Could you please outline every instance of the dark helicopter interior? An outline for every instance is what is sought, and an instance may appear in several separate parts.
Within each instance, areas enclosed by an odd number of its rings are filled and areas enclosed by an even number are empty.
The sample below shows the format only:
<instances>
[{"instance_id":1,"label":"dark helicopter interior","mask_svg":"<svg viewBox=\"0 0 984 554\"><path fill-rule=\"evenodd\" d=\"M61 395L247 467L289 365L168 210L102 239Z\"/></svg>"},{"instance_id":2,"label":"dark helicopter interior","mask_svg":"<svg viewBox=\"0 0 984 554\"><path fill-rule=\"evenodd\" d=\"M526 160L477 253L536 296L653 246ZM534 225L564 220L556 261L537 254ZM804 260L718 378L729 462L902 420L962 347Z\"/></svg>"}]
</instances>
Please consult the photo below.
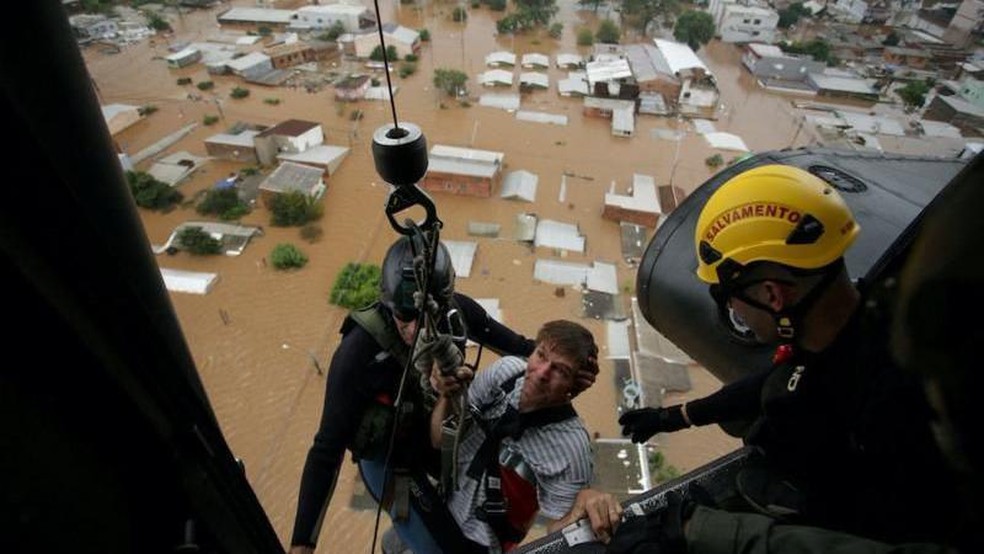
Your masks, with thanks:
<instances>
[{"instance_id":1,"label":"dark helicopter interior","mask_svg":"<svg viewBox=\"0 0 984 554\"><path fill-rule=\"evenodd\" d=\"M2 101L11 173L0 219L0 265L5 303L15 314L3 333L8 362L0 376L0 403L3 415L0 466L4 478L1 511L5 516L0 551L147 552L283 552L277 536L222 435L190 355L125 182L85 67L58 2L25 2L15 10L19 23L7 27L0 50L4 80ZM923 210L950 181L979 179L980 157L972 164L977 172L963 171L965 161L839 154L825 149L763 153L719 173L686 201L655 236L639 269L638 292L648 321L726 381L764 353L731 341L702 288L678 276L692 272L692 228L700 207L712 190L736 171L772 160L811 168L823 166L846 187L864 185L866 190L846 195L871 237L848 262L855 276L890 275L905 256L900 256ZM691 479L722 480L741 458L740 452L646 494L649 506L657 507L661 494ZM562 551L570 545L557 533L523 547L527 551ZM30 365L16 351L31 349Z\"/></svg>"}]
</instances>

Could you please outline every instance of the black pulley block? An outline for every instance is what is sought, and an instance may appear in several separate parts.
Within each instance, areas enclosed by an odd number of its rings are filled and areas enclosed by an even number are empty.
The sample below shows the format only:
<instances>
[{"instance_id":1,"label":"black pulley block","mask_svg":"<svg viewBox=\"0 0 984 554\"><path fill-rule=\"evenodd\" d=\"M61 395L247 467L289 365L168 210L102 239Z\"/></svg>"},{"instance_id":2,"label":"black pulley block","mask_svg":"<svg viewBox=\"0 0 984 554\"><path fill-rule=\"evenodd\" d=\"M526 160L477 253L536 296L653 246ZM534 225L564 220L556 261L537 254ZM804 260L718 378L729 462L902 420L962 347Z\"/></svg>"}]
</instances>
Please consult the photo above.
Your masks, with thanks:
<instances>
[{"instance_id":1,"label":"black pulley block","mask_svg":"<svg viewBox=\"0 0 984 554\"><path fill-rule=\"evenodd\" d=\"M397 187L414 185L422 179L428 167L428 157L426 140L418 126L411 123L400 123L399 128L392 124L385 125L377 129L373 135L372 152L377 173L388 183Z\"/></svg>"}]
</instances>

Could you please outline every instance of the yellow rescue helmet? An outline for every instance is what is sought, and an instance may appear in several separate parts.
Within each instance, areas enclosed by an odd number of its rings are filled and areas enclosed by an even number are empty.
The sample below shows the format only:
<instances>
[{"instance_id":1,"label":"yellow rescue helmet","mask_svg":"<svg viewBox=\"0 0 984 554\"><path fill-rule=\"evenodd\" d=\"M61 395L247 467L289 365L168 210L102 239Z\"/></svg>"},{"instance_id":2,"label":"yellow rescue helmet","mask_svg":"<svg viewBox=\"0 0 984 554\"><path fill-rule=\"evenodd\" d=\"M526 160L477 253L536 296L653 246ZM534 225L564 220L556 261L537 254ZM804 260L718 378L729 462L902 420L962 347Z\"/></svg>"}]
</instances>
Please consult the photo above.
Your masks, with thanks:
<instances>
[{"instance_id":1,"label":"yellow rescue helmet","mask_svg":"<svg viewBox=\"0 0 984 554\"><path fill-rule=\"evenodd\" d=\"M819 269L839 259L855 239L860 229L846 203L832 186L805 170L785 165L764 165L745 171L722 184L708 199L699 216L695 232L695 241L698 257L697 276L706 283L714 284L736 280L747 265L756 262L772 262L799 269Z\"/></svg>"}]
</instances>

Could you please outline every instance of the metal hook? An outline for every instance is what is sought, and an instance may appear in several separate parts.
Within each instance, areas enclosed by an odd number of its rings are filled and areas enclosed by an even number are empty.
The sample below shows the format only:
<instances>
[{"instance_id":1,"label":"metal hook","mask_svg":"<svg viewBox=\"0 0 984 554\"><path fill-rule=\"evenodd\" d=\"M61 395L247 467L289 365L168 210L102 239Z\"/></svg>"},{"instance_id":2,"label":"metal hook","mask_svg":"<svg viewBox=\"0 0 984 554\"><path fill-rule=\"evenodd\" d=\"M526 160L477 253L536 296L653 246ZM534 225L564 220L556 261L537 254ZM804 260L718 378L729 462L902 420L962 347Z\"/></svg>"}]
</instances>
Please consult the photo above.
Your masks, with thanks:
<instances>
[{"instance_id":1,"label":"metal hook","mask_svg":"<svg viewBox=\"0 0 984 554\"><path fill-rule=\"evenodd\" d=\"M426 231L432 230L440 227L442 223L437 216L436 206L431 198L416 185L393 187L387 198L385 212L392 228L400 234L409 236L415 233L412 225L404 225L398 222L395 215L414 206L420 206L425 210L426 214L424 221L415 223L417 227Z\"/></svg>"}]
</instances>

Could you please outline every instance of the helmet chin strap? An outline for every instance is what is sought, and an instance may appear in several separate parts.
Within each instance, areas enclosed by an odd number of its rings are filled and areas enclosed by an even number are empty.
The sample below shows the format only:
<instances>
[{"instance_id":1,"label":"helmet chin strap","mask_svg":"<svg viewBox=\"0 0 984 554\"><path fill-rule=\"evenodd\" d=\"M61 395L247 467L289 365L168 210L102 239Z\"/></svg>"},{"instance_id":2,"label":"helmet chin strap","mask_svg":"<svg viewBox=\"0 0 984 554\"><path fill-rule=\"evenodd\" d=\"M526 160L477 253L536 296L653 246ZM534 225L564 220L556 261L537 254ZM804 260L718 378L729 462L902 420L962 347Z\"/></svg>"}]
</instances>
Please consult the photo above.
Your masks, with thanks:
<instances>
[{"instance_id":1,"label":"helmet chin strap","mask_svg":"<svg viewBox=\"0 0 984 554\"><path fill-rule=\"evenodd\" d=\"M821 280L805 294L800 301L786 309L776 311L767 306L763 305L765 309L772 312L775 323L780 345L784 344L795 345L797 338L797 329L808 311L812 308L823 292L827 290L837 276L840 271L841 264L833 264L825 268Z\"/></svg>"}]
</instances>

